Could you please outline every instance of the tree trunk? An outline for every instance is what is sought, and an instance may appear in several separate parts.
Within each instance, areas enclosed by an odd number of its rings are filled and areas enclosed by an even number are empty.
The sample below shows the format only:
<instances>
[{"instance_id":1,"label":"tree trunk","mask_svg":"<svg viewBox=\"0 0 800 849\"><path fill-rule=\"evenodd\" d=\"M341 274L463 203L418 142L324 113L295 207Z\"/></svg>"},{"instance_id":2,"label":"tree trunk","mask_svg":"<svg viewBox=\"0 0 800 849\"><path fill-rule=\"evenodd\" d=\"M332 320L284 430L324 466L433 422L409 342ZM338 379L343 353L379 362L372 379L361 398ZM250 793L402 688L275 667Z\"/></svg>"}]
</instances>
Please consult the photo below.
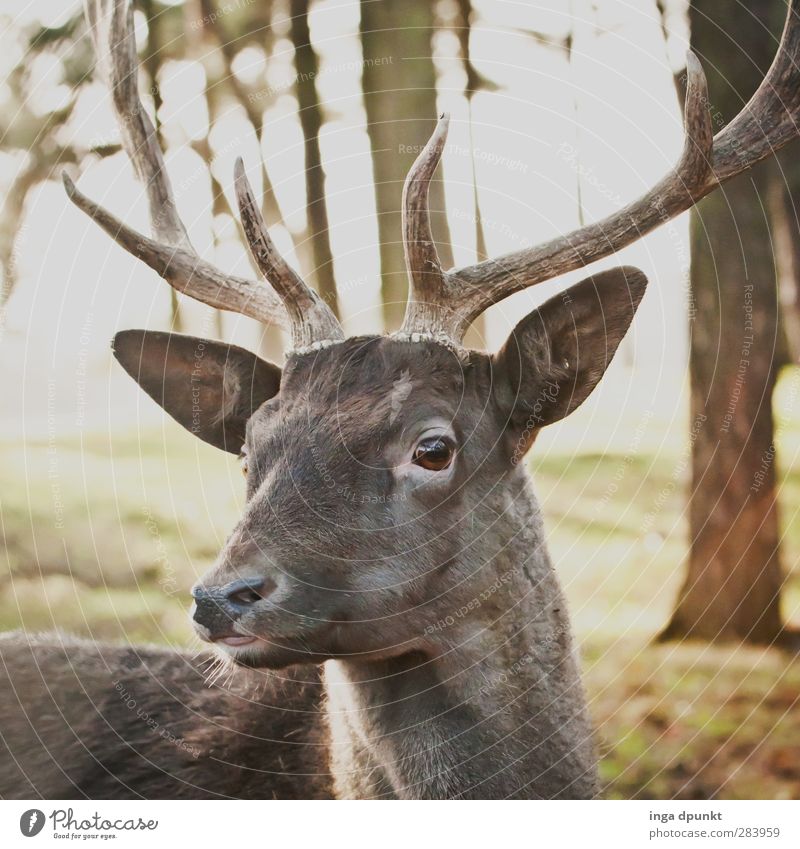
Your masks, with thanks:
<instances>
[{"instance_id":1,"label":"tree trunk","mask_svg":"<svg viewBox=\"0 0 800 849\"><path fill-rule=\"evenodd\" d=\"M459 41L461 57L466 77L465 91L468 107L469 133L473 198L475 222L475 263L487 260L488 255L479 196L475 163L473 135L473 102L475 94L484 86L483 80L472 62L471 55L471 33L474 14L471 0L457 0L457 17L456 30ZM481 315L475 319L465 335L464 343L468 348L487 348L485 316Z\"/></svg>"},{"instance_id":2,"label":"tree trunk","mask_svg":"<svg viewBox=\"0 0 800 849\"><path fill-rule=\"evenodd\" d=\"M250 96L233 72L232 68L237 49L237 40L230 35L222 23L222 7L213 0L198 0L200 14L194 17L204 21L203 31L211 35L217 43L222 61L222 80L245 111L260 144L262 139L264 106L261 98ZM262 213L268 226L281 221L281 214L271 181L264 162L260 157L262 184ZM262 332L259 344L259 353L263 358L281 363L284 346L283 333L276 327L266 327ZM262 2L253 8L248 18L249 27L264 38L268 37L270 30L271 3ZM207 97L212 126L217 114L216 108L221 95L219 81L210 79L207 91ZM223 209L228 207L224 194L212 174L212 187L215 199L215 214L217 213L216 200L219 196ZM310 266L310 262L304 263L304 251L293 237L293 243L301 265ZM250 262L254 274L258 279L261 274L254 262ZM233 218L238 220L238 214L231 211ZM187 27L187 35L192 29Z\"/></svg>"},{"instance_id":3,"label":"tree trunk","mask_svg":"<svg viewBox=\"0 0 800 849\"><path fill-rule=\"evenodd\" d=\"M319 135L322 124L322 112L316 86L316 78L319 72L318 58L311 43L308 21L308 0L291 0L291 36L295 51L296 86L300 120L304 138L305 176L308 229L313 258L312 280L320 294L338 317L339 313L325 193L325 174L322 166Z\"/></svg>"},{"instance_id":4,"label":"tree trunk","mask_svg":"<svg viewBox=\"0 0 800 849\"><path fill-rule=\"evenodd\" d=\"M162 44L161 29L161 18L153 0L140 0L140 7L147 21L148 33L143 62L150 86L150 92L153 99L153 122L159 147L165 151L159 114L162 104L162 99L158 79L161 63L161 48ZM170 326L172 331L179 332L184 328L180 310L180 304L176 290L169 286L171 318Z\"/></svg>"},{"instance_id":5,"label":"tree trunk","mask_svg":"<svg viewBox=\"0 0 800 849\"><path fill-rule=\"evenodd\" d=\"M781 637L779 535L775 485L775 452L771 403L776 373L775 355L779 337L776 271L768 214L768 195L777 164L771 160L738 177L700 203L691 218L691 285L696 311L690 349L692 469L692 490L689 507L690 545L688 571L674 614L661 639L692 637L713 641L734 640L768 644ZM771 60L776 45L754 15L772 29L784 6L775 0L758 0L746 6L717 0L693 0L690 12L692 44L708 73L711 111L718 131L721 117L732 118L756 88Z\"/></svg>"},{"instance_id":6,"label":"tree trunk","mask_svg":"<svg viewBox=\"0 0 800 849\"><path fill-rule=\"evenodd\" d=\"M786 348L786 359L794 365L800 365L800 166L797 161L797 155L795 151L793 156L779 156L780 169L776 170L771 188L770 201L770 210L778 269L780 300Z\"/></svg>"},{"instance_id":7,"label":"tree trunk","mask_svg":"<svg viewBox=\"0 0 800 849\"><path fill-rule=\"evenodd\" d=\"M250 97L232 70L233 61L237 52L236 39L230 36L222 23L223 6L219 6L214 0L199 0L204 23L204 29L212 33L217 42L224 67L223 79L238 102L244 110L260 143L262 139L264 105L262 97ZM268 227L281 221L281 214L270 178L262 159L261 164L261 173L263 189L262 212ZM257 30L265 34L269 31L271 5L262 1L255 8L254 18L250 22Z\"/></svg>"},{"instance_id":8,"label":"tree trunk","mask_svg":"<svg viewBox=\"0 0 800 849\"><path fill-rule=\"evenodd\" d=\"M432 58L433 4L426 0L410 0L402 3L390 0L361 0L361 37L364 63L362 84L371 147L379 229L382 290L386 330L396 329L402 321L408 290L402 241L401 218L402 186L409 169L435 127L436 113L436 76ZM443 264L448 267L453 264L445 212L443 188L439 173L430 186L430 204L433 229Z\"/></svg>"}]
</instances>

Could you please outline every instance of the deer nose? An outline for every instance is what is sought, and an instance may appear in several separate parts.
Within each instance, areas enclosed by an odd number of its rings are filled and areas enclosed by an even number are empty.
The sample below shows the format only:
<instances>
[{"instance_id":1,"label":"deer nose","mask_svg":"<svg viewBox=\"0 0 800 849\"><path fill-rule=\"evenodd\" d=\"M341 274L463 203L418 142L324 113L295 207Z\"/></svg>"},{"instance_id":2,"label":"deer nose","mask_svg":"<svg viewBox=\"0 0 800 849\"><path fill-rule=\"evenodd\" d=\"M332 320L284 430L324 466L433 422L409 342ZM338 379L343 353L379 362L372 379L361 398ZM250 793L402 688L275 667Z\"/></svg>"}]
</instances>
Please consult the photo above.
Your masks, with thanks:
<instances>
[{"instance_id":1,"label":"deer nose","mask_svg":"<svg viewBox=\"0 0 800 849\"><path fill-rule=\"evenodd\" d=\"M198 584L191 591L195 604L193 620L207 630L209 639L215 640L230 636L236 636L234 625L239 618L256 604L266 598L276 587L275 582L265 577L254 577L236 580L221 586L209 587Z\"/></svg>"}]
</instances>

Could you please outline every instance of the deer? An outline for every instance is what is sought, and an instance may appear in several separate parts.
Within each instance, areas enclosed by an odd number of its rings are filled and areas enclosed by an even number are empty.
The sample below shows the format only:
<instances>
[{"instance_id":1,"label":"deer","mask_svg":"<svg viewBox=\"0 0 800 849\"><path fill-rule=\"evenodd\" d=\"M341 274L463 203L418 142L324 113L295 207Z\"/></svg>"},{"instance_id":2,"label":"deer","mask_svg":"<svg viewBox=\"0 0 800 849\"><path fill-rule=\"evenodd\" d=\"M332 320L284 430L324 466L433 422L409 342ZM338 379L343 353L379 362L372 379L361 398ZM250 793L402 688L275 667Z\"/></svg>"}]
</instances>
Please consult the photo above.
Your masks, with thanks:
<instances>
[{"instance_id":1,"label":"deer","mask_svg":"<svg viewBox=\"0 0 800 849\"><path fill-rule=\"evenodd\" d=\"M124 0L89 0L86 11L101 71L109 87L124 146L148 195L152 236L140 235L63 178L69 199L112 238L179 291L209 305L287 329L293 342L282 367L221 341L150 330L123 330L114 337L113 354L124 370L180 425L207 443L239 457L246 483L245 510L215 562L192 589L192 625L231 680L203 691L201 661L169 649L100 646L63 637L12 635L0 642L5 669L3 740L14 766L1 794L94 795L116 791L142 795L198 794L401 799L593 798L598 794L597 757L566 602L546 546L543 518L524 459L541 430L576 410L597 386L633 320L648 284L642 271L626 266L594 273L529 312L495 353L466 348L463 336L477 316L512 294L606 258L674 217L795 138L800 107L800 0L792 0L776 59L752 99L716 136L712 129L705 77L697 57L688 54L684 148L676 166L643 196L607 218L542 244L459 268L443 269L431 229L427 190L445 147L449 118L443 114L407 177L403 192L403 235L410 288L405 319L396 333L347 337L332 310L276 250L241 159L233 177L243 232L263 280L228 275L198 256L180 219L152 122L139 101L131 6ZM120 685L187 743L183 748L135 725L118 692ZM65 679L80 713L58 689ZM68 765L72 755L86 766L83 774Z\"/></svg>"}]
</instances>

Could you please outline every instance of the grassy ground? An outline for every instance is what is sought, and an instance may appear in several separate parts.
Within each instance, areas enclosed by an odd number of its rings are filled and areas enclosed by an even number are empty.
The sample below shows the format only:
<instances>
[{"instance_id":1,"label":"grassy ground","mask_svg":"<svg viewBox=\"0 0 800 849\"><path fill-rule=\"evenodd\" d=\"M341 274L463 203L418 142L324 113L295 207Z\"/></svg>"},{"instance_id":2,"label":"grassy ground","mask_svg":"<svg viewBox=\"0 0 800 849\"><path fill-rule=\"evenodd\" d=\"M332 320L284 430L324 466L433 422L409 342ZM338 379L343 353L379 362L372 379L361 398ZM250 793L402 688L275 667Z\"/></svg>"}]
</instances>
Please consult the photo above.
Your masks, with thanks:
<instances>
[{"instance_id":1,"label":"grassy ground","mask_svg":"<svg viewBox=\"0 0 800 849\"><path fill-rule=\"evenodd\" d=\"M800 660L774 650L677 645L653 646L651 640L666 620L679 585L686 546L684 491L688 467L679 429L648 422L648 437L603 453L568 456L545 445L531 462L548 519L550 546L569 597L581 645L592 712L599 728L603 779L609 796L655 798L800 798ZM22 446L0 443L0 588L0 628L60 629L91 636L182 645L189 641L186 613L187 589L207 567L240 512L243 486L236 462L169 426L161 433L34 442ZM795 505L800 504L800 423L782 417L778 415L784 557L790 578L783 598L786 617L793 618L800 609L800 522Z\"/></svg>"}]
</instances>

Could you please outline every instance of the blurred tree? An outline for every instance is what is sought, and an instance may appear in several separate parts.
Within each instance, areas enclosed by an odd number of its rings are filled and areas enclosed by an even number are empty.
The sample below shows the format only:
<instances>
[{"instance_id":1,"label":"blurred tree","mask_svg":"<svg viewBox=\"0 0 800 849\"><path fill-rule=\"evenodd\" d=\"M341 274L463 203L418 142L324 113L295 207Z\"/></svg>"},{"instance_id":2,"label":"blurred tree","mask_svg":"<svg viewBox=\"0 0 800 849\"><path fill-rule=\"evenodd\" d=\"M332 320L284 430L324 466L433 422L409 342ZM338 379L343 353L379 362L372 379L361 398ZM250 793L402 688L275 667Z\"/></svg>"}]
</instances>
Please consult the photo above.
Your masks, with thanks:
<instances>
[{"instance_id":1,"label":"blurred tree","mask_svg":"<svg viewBox=\"0 0 800 849\"><path fill-rule=\"evenodd\" d=\"M403 318L407 293L407 282L402 240L401 211L402 186L409 169L434 129L437 111L436 96L436 78L431 47L434 22L434 4L426 0L411 0L401 3L390 0L360 0L363 65L362 83L372 155L379 232L382 288L385 323L388 330L397 329ZM430 204L433 230L444 267L450 267L453 262L445 211L443 186L440 173L431 185Z\"/></svg>"},{"instance_id":2,"label":"blurred tree","mask_svg":"<svg viewBox=\"0 0 800 849\"><path fill-rule=\"evenodd\" d=\"M260 144L263 135L264 111L271 101L271 92L268 88L248 89L233 71L233 64L239 50L251 45L269 54L273 42L271 22L272 4L267 2L230 9L225 14L238 36L231 36L223 20L223 8L214 0L192 0L185 8L185 30L191 55L203 64L207 80L206 93L211 129L232 102L243 110ZM281 214L270 178L263 160L258 161L262 183L262 213L269 226L281 223ZM261 337L260 352L265 358L280 361L283 345L281 334L276 328L265 328ZM239 217L230 207L221 183L210 168L214 216L227 215L234 221ZM192 145L205 162L213 163L214 155L208 134ZM248 259L256 277L261 275L248 251ZM218 337L223 338L222 323L220 314L217 329ZM293 239L294 248L298 249L297 241ZM201 26L191 26L198 21Z\"/></svg>"},{"instance_id":3,"label":"blurred tree","mask_svg":"<svg viewBox=\"0 0 800 849\"><path fill-rule=\"evenodd\" d=\"M455 28L459 39L460 52L466 77L465 90L468 106L470 141L470 149L474 152L473 131L473 102L475 94L482 89L494 89L493 85L480 75L472 61L470 42L474 11L470 0L457 0L458 20ZM480 206L474 155L471 159L475 218L476 263L488 258L485 236Z\"/></svg>"},{"instance_id":4,"label":"blurred tree","mask_svg":"<svg viewBox=\"0 0 800 849\"><path fill-rule=\"evenodd\" d=\"M775 173L771 186L769 211L772 222L779 281L779 290L781 305L781 314L785 331L786 356L794 365L800 365L800 162L795 154L791 156L782 151L778 157L781 169Z\"/></svg>"},{"instance_id":5,"label":"blurred tree","mask_svg":"<svg viewBox=\"0 0 800 849\"><path fill-rule=\"evenodd\" d=\"M675 611L661 639L692 638L770 643L783 637L779 600L782 581L775 483L775 452L771 401L777 370L776 352L779 341L777 284L767 200L779 170L775 160L768 160L702 201L691 217L691 288L696 314L691 336L690 365L691 390L692 488L689 507L690 547L688 570ZM756 89L773 58L779 26L786 6L778 0L755 0L747 5L723 0L692 0L690 8L691 43L707 71L711 114L718 131L723 120L733 117Z\"/></svg>"},{"instance_id":6,"label":"blurred tree","mask_svg":"<svg viewBox=\"0 0 800 849\"><path fill-rule=\"evenodd\" d=\"M322 110L317 92L316 79L319 72L319 61L311 42L308 20L308 0L291 0L291 36L295 52L296 87L300 122L303 130L304 142L306 198L309 236L313 258L311 279L324 299L338 317L339 313L325 193L325 175L322 163L319 136L323 121Z\"/></svg>"},{"instance_id":7,"label":"blurred tree","mask_svg":"<svg viewBox=\"0 0 800 849\"><path fill-rule=\"evenodd\" d=\"M238 8L238 15L230 11L224 12L215 0L194 0L200 5L197 17L202 23L202 30L216 44L201 54L208 81L207 90L212 124L220 115L224 93L243 110L260 143L264 129L264 112L273 100L273 92L268 88L260 87L254 90L248 89L233 71L233 64L238 52L250 44L256 46L269 55L272 45L271 2L264 2ZM281 221L281 215L272 184L264 164L261 159L262 201L262 213L267 224L271 226ZM223 13L230 21L230 28L236 35L231 34L223 23Z\"/></svg>"},{"instance_id":8,"label":"blurred tree","mask_svg":"<svg viewBox=\"0 0 800 849\"><path fill-rule=\"evenodd\" d=\"M455 28L459 40L460 52L465 74L465 94L467 98L474 212L475 222L475 262L480 262L488 258L487 248L478 188L474 153L475 147L473 137L473 102L476 92L483 90L495 90L495 86L479 73L472 61L471 50L471 34L475 13L470 0L456 0L457 17ZM473 323L465 338L465 344L471 347L481 348L486 346L485 316L481 315Z\"/></svg>"},{"instance_id":9,"label":"blurred tree","mask_svg":"<svg viewBox=\"0 0 800 849\"><path fill-rule=\"evenodd\" d=\"M578 87L575 78L574 61L575 51L574 47L575 37L575 13L573 0L568 0L567 7L569 26L563 37L555 37L551 34L535 30L521 30L530 36L540 45L549 49L559 51L565 58L570 78L573 94L571 103L573 114L575 133L575 150L580 152L581 144L581 128L578 91ZM586 225L586 220L583 199L581 168L576 166L575 173L575 188L578 224L581 228Z\"/></svg>"},{"instance_id":10,"label":"blurred tree","mask_svg":"<svg viewBox=\"0 0 800 849\"><path fill-rule=\"evenodd\" d=\"M64 142L60 131L68 121L86 78L90 60L89 51L84 41L79 38L83 25L82 11L78 6L63 25L56 27L35 26L19 32L8 31L7 36L26 43L20 60L5 80L5 101L0 122L0 150L16 159L20 163L5 193L0 210L0 268L3 278L0 295L1 310L13 293L18 277L16 245L24 219L25 202L32 189L39 183L51 177L61 165L75 162L89 151L77 150ZM59 65L64 83L70 88L66 100L50 110L39 107L40 98L32 97L33 82L31 71L39 57L49 57ZM95 154L104 155L114 150L96 149Z\"/></svg>"},{"instance_id":11,"label":"blurred tree","mask_svg":"<svg viewBox=\"0 0 800 849\"><path fill-rule=\"evenodd\" d=\"M159 144L165 150L161 125L160 112L162 105L162 100L159 76L164 55L163 50L163 12L157 10L155 0L140 0L140 7L148 22L146 43L144 49L143 66L148 79L150 93L153 103L154 126ZM171 326L175 331L179 332L183 329L180 312L178 293L170 286Z\"/></svg>"},{"instance_id":12,"label":"blurred tree","mask_svg":"<svg viewBox=\"0 0 800 849\"><path fill-rule=\"evenodd\" d=\"M85 85L93 81L93 56L80 5L76 3L74 13L58 28L35 26L16 35L27 43L23 57L4 83L13 100L0 119L0 150L17 155L21 164L7 189L0 210L0 269L3 275L0 308L10 298L17 280L16 247L26 199L40 181L58 177L59 166L71 162L83 170L97 157L118 153L120 145L104 142L88 148L70 140L71 134L62 132ZM232 69L238 52L246 47L256 47L269 57L273 42L272 22L273 3L224 5L214 0L188 0L182 6L153 0L133 0L147 24L145 41L140 44L143 74L147 80L148 103L162 146L160 74L168 60L188 58L204 65L210 129L233 103L243 110L260 142L264 132L264 111L275 102L278 92L262 82L248 87ZM301 106L301 124L306 135L307 189L309 196L309 227L305 236L293 239L303 271L316 282L335 310L336 299L321 170L319 148L320 105L316 93L317 58L308 40L307 1L291 31L300 40L296 55L297 93ZM32 107L31 68L39 55L55 56L61 64L62 81L70 92L64 105L41 114ZM262 159L263 215L271 226L281 221L280 209ZM210 171L214 215L232 214L220 183ZM208 135L188 143L209 165L215 159ZM274 358L280 354L279 334L271 331L264 335L264 353ZM172 289L172 325L180 330L179 299ZM221 315L217 322L217 334L222 335Z\"/></svg>"}]
</instances>

